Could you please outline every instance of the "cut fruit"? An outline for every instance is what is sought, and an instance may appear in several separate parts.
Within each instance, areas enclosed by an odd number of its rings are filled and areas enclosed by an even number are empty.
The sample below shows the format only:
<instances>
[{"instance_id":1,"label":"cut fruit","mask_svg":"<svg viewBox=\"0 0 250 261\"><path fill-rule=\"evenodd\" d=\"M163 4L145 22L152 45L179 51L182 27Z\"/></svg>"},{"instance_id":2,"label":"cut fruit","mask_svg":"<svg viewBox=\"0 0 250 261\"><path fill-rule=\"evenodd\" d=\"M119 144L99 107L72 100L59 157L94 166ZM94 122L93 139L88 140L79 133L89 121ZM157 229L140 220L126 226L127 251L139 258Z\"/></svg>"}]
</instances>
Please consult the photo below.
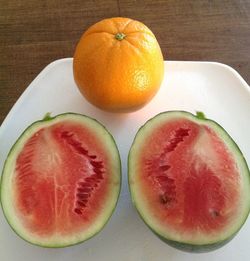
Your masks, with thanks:
<instances>
[{"instance_id":1,"label":"cut fruit","mask_svg":"<svg viewBox=\"0 0 250 261\"><path fill-rule=\"evenodd\" d=\"M128 159L129 184L133 202L145 223L163 240L173 246L183 250L201 252L215 249L229 241L241 228L248 216L250 208L250 179L248 166L239 148L223 128L213 121L205 119L203 113L197 113L197 117L187 112L172 111L159 114L147 122L138 132L131 147Z\"/></svg>"},{"instance_id":2,"label":"cut fruit","mask_svg":"<svg viewBox=\"0 0 250 261\"><path fill-rule=\"evenodd\" d=\"M121 167L119 153L112 137L100 123L86 116L72 113L65 113L52 118L46 116L44 120L34 123L26 129L11 149L4 166L1 183L1 203L6 218L10 225L18 235L28 242L45 247L63 247L79 243L93 236L101 230L110 217L116 205L120 191L121 175Z\"/></svg>"}]
</instances>

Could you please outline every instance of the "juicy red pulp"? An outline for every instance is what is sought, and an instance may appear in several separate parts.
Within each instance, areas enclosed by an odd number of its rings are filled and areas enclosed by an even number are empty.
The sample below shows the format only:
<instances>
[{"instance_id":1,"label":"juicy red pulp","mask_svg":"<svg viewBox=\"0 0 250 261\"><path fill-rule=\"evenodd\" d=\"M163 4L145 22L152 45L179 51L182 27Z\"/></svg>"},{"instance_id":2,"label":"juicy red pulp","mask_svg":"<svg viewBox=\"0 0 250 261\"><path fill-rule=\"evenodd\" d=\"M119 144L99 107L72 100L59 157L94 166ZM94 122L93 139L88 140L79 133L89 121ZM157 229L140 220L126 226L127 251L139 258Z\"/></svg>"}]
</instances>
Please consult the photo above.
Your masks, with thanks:
<instances>
[{"instance_id":1,"label":"juicy red pulp","mask_svg":"<svg viewBox=\"0 0 250 261\"><path fill-rule=\"evenodd\" d=\"M109 182L109 160L106 155L105 149L101 145L101 141L86 127L69 122L64 122L53 125L47 128L39 129L26 143L23 149L17 158L15 177L14 181L16 197L15 206L25 227L35 234L46 236L56 234L69 234L87 228L89 223L93 221L99 214L103 206L103 201L106 200Z\"/></svg>"},{"instance_id":2,"label":"juicy red pulp","mask_svg":"<svg viewBox=\"0 0 250 261\"><path fill-rule=\"evenodd\" d=\"M227 222L237 210L237 204L239 197L239 193L235 188L239 178L239 174L237 168L233 159L226 147L216 134L209 128L187 120L176 120L162 125L162 127L153 131L152 135L146 140L142 150L140 176L143 184L142 187L148 207L152 209L162 224L166 225L178 230L196 232L200 231L209 232L222 229Z\"/></svg>"}]
</instances>

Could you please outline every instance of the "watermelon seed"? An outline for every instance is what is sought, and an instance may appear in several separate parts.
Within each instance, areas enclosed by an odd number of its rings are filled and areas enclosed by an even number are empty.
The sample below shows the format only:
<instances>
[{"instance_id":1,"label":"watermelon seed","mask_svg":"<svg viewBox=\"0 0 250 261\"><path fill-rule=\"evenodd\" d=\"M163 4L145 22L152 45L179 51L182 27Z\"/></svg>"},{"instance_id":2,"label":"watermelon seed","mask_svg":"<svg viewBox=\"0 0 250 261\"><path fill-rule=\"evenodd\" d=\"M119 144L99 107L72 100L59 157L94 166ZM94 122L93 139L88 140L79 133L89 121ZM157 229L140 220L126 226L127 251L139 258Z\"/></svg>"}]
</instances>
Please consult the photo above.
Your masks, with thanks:
<instances>
[{"instance_id":1,"label":"watermelon seed","mask_svg":"<svg viewBox=\"0 0 250 261\"><path fill-rule=\"evenodd\" d=\"M95 179L94 180L91 176L86 178L85 177L85 181L90 183L94 181Z\"/></svg>"},{"instance_id":2,"label":"watermelon seed","mask_svg":"<svg viewBox=\"0 0 250 261\"><path fill-rule=\"evenodd\" d=\"M210 212L211 216L215 218L216 217L220 216L220 215L219 211L215 210L210 210Z\"/></svg>"},{"instance_id":3,"label":"watermelon seed","mask_svg":"<svg viewBox=\"0 0 250 261\"><path fill-rule=\"evenodd\" d=\"M103 172L100 168L96 168L96 167L93 169L95 173L99 176L100 176L101 179L103 179L102 175L100 175L104 173Z\"/></svg>"},{"instance_id":4,"label":"watermelon seed","mask_svg":"<svg viewBox=\"0 0 250 261\"><path fill-rule=\"evenodd\" d=\"M76 202L81 202L85 204L89 203L88 202L88 199L81 199Z\"/></svg>"},{"instance_id":5,"label":"watermelon seed","mask_svg":"<svg viewBox=\"0 0 250 261\"><path fill-rule=\"evenodd\" d=\"M78 181L78 185L81 186L79 188L83 187L86 188L86 182L82 181L80 181L79 183Z\"/></svg>"},{"instance_id":6,"label":"watermelon seed","mask_svg":"<svg viewBox=\"0 0 250 261\"><path fill-rule=\"evenodd\" d=\"M63 131L61 134L61 137L64 138L72 137L74 134L67 131Z\"/></svg>"},{"instance_id":7,"label":"watermelon seed","mask_svg":"<svg viewBox=\"0 0 250 261\"><path fill-rule=\"evenodd\" d=\"M161 165L163 166L159 166L159 169L162 171L166 171L172 167L169 165Z\"/></svg>"},{"instance_id":8,"label":"watermelon seed","mask_svg":"<svg viewBox=\"0 0 250 261\"><path fill-rule=\"evenodd\" d=\"M77 193L77 197L81 199L84 199L89 197L89 194L87 193Z\"/></svg>"},{"instance_id":9,"label":"watermelon seed","mask_svg":"<svg viewBox=\"0 0 250 261\"><path fill-rule=\"evenodd\" d=\"M170 203L173 203L171 202L175 201L173 197L170 196L165 194L161 194L163 195L160 195L160 202L165 205L170 205Z\"/></svg>"},{"instance_id":10,"label":"watermelon seed","mask_svg":"<svg viewBox=\"0 0 250 261\"><path fill-rule=\"evenodd\" d=\"M74 210L76 214L81 215L82 213L81 209L77 208L74 209Z\"/></svg>"},{"instance_id":11,"label":"watermelon seed","mask_svg":"<svg viewBox=\"0 0 250 261\"><path fill-rule=\"evenodd\" d=\"M164 195L160 195L160 199L161 203L165 204L171 201L171 199L167 196L163 194Z\"/></svg>"},{"instance_id":12,"label":"watermelon seed","mask_svg":"<svg viewBox=\"0 0 250 261\"><path fill-rule=\"evenodd\" d=\"M77 190L79 193L88 193L92 191L92 188L88 187L83 187L85 188L78 187Z\"/></svg>"},{"instance_id":13,"label":"watermelon seed","mask_svg":"<svg viewBox=\"0 0 250 261\"><path fill-rule=\"evenodd\" d=\"M101 161L92 161L91 159L90 164L95 168L102 168L103 166L103 162Z\"/></svg>"}]
</instances>

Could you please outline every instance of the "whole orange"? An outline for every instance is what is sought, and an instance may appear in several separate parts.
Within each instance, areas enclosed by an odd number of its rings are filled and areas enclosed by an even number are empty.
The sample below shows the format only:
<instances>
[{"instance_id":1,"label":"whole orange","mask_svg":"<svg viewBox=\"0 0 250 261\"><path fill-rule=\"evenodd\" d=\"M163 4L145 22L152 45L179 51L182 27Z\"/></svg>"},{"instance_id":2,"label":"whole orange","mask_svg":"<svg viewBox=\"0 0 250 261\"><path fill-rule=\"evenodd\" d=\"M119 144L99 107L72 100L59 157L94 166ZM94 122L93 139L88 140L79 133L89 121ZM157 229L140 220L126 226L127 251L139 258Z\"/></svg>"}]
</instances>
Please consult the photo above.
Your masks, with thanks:
<instances>
[{"instance_id":1,"label":"whole orange","mask_svg":"<svg viewBox=\"0 0 250 261\"><path fill-rule=\"evenodd\" d=\"M158 43L154 35L150 29L142 23L128 18L117 17L103 20L91 26L82 36L76 48L73 61L73 69L75 81L80 91L89 102L102 109L117 112L125 112L137 110L151 100L158 90L162 82L164 71L164 65L162 53Z\"/></svg>"}]
</instances>

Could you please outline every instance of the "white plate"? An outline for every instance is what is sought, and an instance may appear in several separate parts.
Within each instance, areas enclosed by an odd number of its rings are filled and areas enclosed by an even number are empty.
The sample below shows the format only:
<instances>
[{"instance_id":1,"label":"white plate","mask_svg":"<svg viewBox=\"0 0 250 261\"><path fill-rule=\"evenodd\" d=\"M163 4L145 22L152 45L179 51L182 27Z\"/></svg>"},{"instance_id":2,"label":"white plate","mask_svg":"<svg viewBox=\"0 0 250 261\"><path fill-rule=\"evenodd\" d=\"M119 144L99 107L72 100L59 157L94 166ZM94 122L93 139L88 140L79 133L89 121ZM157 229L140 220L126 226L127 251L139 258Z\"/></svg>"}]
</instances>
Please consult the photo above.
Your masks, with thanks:
<instances>
[{"instance_id":1,"label":"white plate","mask_svg":"<svg viewBox=\"0 0 250 261\"><path fill-rule=\"evenodd\" d=\"M136 112L128 114L115 114L104 112L90 105L80 94L73 80L72 67L72 58L57 60L47 66L30 85L16 103L4 121L0 129L0 171L8 152L14 142L26 127L33 122L42 118L48 111L54 115L69 111L81 113L94 117L106 126L113 135L118 145L121 154L123 170L123 179L122 190L118 205L111 219L102 231L93 238L82 244L64 249L45 249L31 245L22 240L13 232L0 211L0 260L6 261L49 260L71 260L76 261L81 260L134 261L186 260L184 261L207 260L250 260L249 236L250 232L250 217L238 235L227 245L216 251L204 254L190 254L172 248L165 244L150 231L139 217L130 200L127 182L127 155L133 139L138 128L148 119L162 111L171 110L203 111L207 117L215 120L223 126L239 145L250 166L250 140L249 136L250 124L250 90L247 84L236 71L225 65L207 62L165 62L165 78L160 90L154 99L144 108Z\"/></svg>"}]
</instances>

